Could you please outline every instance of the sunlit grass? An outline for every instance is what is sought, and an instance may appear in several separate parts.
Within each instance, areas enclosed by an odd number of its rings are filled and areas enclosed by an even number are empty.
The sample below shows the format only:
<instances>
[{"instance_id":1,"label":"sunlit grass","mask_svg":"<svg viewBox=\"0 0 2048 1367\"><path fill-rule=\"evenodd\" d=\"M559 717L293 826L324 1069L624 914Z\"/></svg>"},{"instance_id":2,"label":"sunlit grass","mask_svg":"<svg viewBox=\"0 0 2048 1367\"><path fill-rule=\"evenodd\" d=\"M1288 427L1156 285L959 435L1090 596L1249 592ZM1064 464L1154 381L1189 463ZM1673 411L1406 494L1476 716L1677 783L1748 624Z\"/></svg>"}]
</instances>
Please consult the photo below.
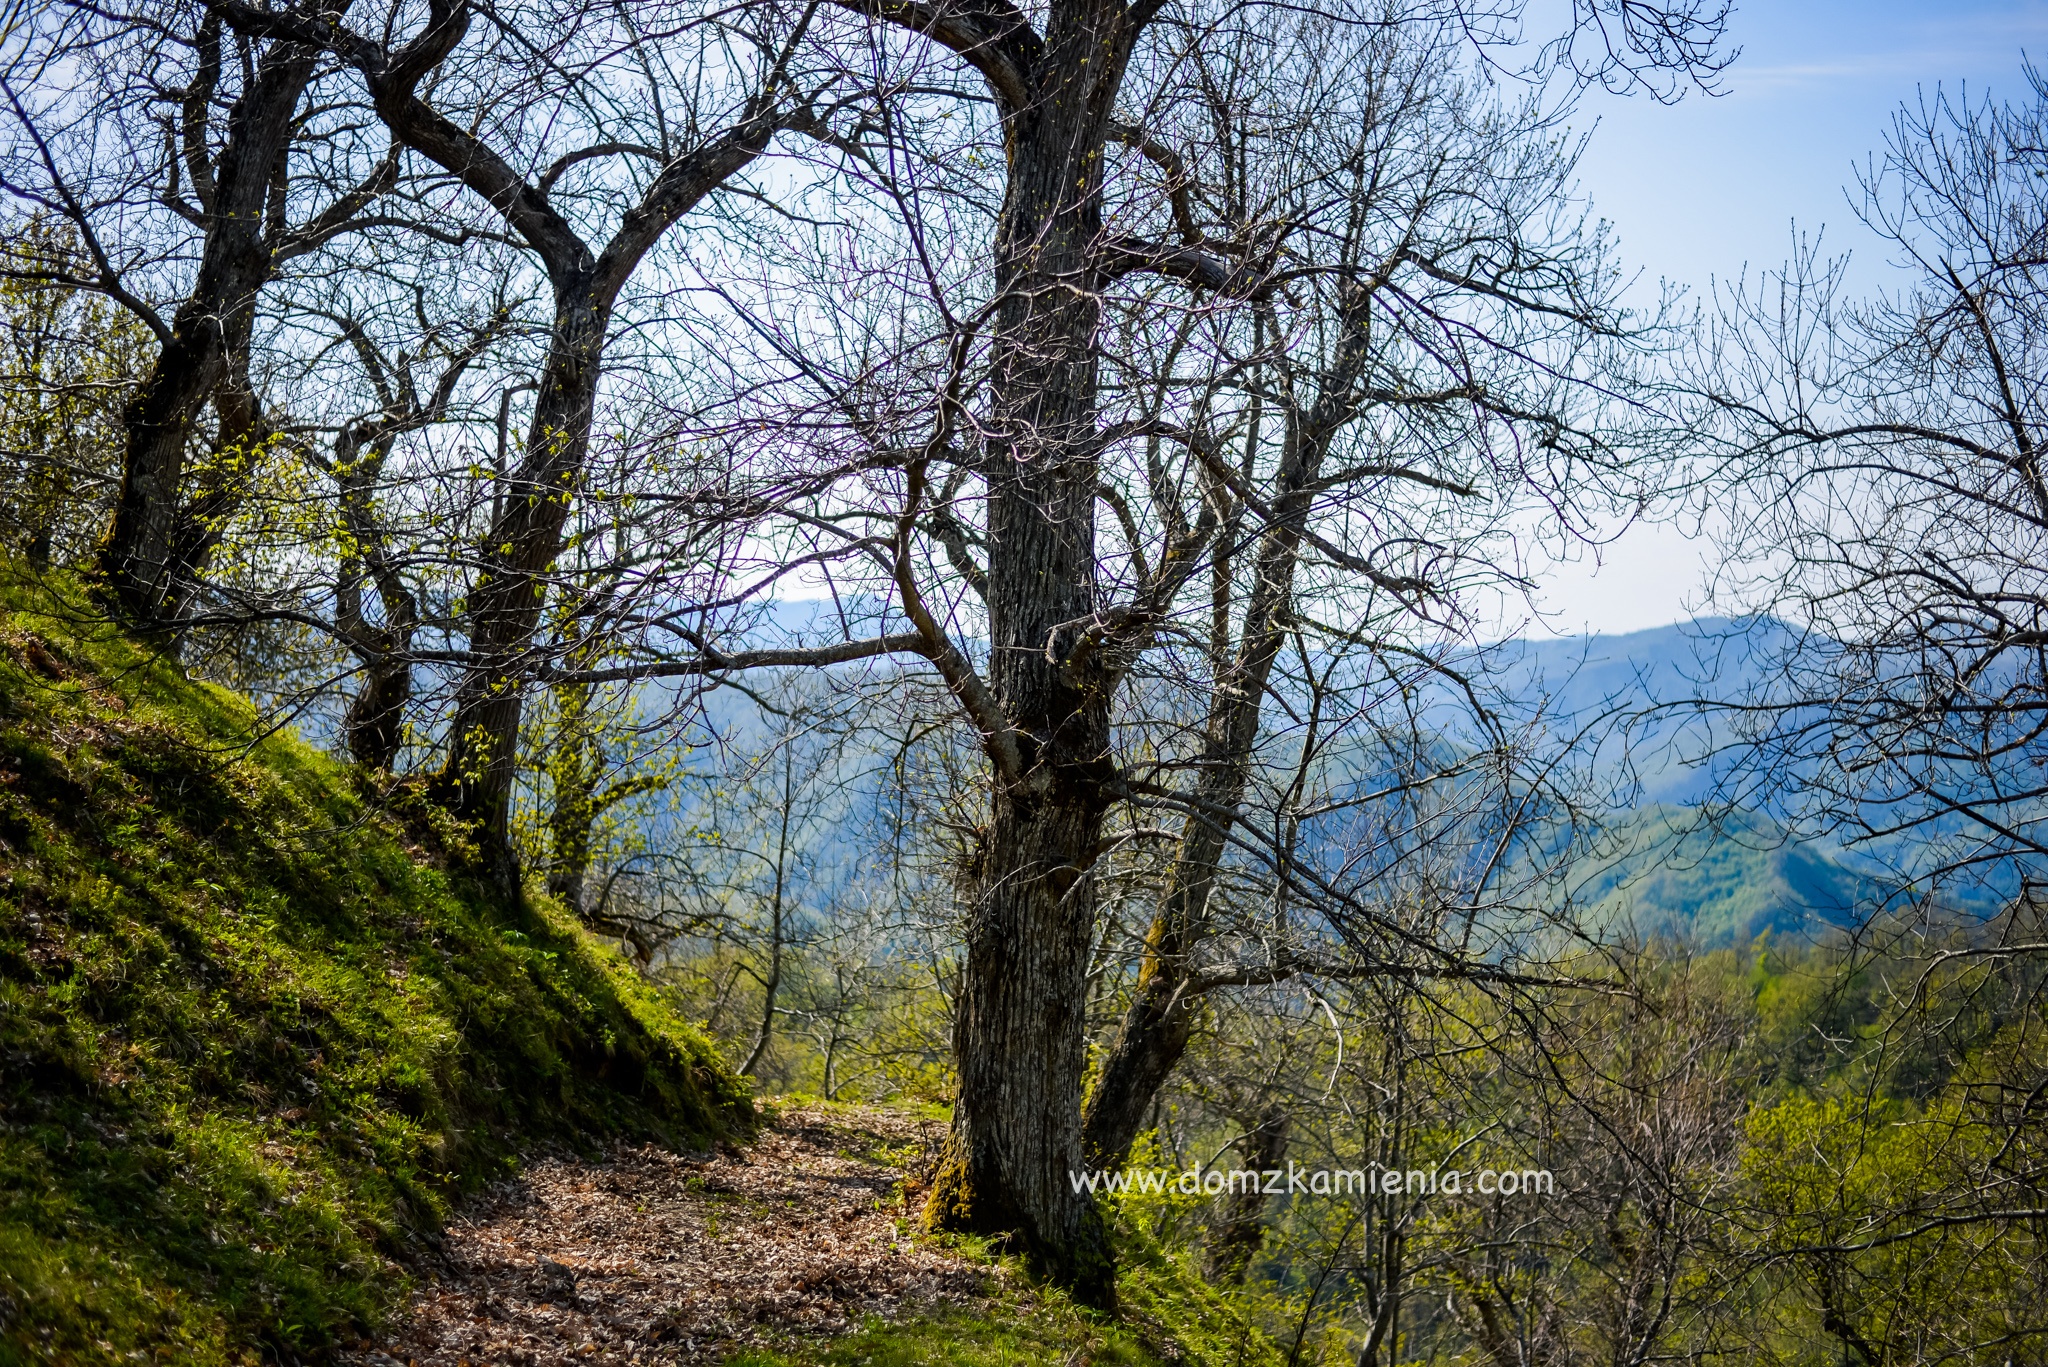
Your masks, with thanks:
<instances>
[{"instance_id":1,"label":"sunlit grass","mask_svg":"<svg viewBox=\"0 0 2048 1367\"><path fill-rule=\"evenodd\" d=\"M352 772L285 734L260 739L253 711L227 691L188 681L158 656L87 620L75 601L13 581L0 593L0 1360L222 1362L320 1353L374 1325L404 1289L403 1254L429 1240L460 1192L509 1171L521 1146L543 1139L586 1145L621 1132L695 1143L746 1125L743 1091L701 1034L670 1013L625 965L545 902L508 912L465 874L464 836L420 805L402 817L371 799Z\"/></svg>"}]
</instances>

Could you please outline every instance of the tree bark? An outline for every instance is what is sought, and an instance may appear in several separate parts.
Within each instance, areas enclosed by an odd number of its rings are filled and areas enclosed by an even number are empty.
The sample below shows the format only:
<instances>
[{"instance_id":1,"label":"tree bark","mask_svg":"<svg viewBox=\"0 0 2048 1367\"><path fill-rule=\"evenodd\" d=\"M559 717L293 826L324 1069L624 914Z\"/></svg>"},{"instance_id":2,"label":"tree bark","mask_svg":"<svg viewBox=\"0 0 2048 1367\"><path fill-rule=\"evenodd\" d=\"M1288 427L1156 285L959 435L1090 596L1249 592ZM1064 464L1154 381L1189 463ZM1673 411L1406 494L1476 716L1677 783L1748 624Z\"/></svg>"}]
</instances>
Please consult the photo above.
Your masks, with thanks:
<instances>
[{"instance_id":1,"label":"tree bark","mask_svg":"<svg viewBox=\"0 0 2048 1367\"><path fill-rule=\"evenodd\" d=\"M170 625L185 596L178 583L181 563L211 548L202 538L194 542L191 521L181 515L182 482L192 423L227 374L234 338L248 335L258 292L275 270L266 214L276 169L287 154L301 97L315 69L316 48L281 40L266 49L249 84L228 115L225 141L200 194L207 226L198 273L191 292L174 315L171 335L124 415L126 434L122 483L112 524L97 557L96 572L113 607L133 626L157 629ZM202 124L218 67L220 23L210 18L201 33L202 61L195 114ZM193 92L188 92L186 124L195 119Z\"/></svg>"},{"instance_id":2,"label":"tree bark","mask_svg":"<svg viewBox=\"0 0 2048 1367\"><path fill-rule=\"evenodd\" d=\"M199 590L199 578L224 538L227 524L248 494L251 470L270 434L263 406L249 377L255 303L253 292L243 310L232 319L224 337L225 363L211 394L217 419L213 459L196 477L186 477L175 509L161 621L172 628L186 619Z\"/></svg>"},{"instance_id":3,"label":"tree bark","mask_svg":"<svg viewBox=\"0 0 2048 1367\"><path fill-rule=\"evenodd\" d=\"M1244 801L1270 673L1284 641L1303 529L1311 507L1311 491L1336 432L1357 410L1351 393L1366 357L1370 291L1358 285L1347 302L1343 339L1310 410L1287 414L1271 524L1261 538L1237 650L1214 684L1192 810L1183 822L1181 843L1160 908L1148 930L1139 980L1090 1099L1083 1129L1091 1165L1106 1168L1122 1166L1158 1091L1187 1050L1202 992L1193 953L1206 932L1217 871L1227 847L1229 817Z\"/></svg>"},{"instance_id":4,"label":"tree bark","mask_svg":"<svg viewBox=\"0 0 2048 1367\"><path fill-rule=\"evenodd\" d=\"M344 728L351 759L369 769L389 770L395 767L403 746L403 716L412 694L412 664L404 657L410 642L394 629L378 633L375 645L378 653L365 667L363 680L345 715Z\"/></svg>"},{"instance_id":5,"label":"tree bark","mask_svg":"<svg viewBox=\"0 0 2048 1367\"><path fill-rule=\"evenodd\" d=\"M409 655L418 622L418 605L389 559L388 539L374 512L374 489L396 437L396 426L371 429L367 444L362 431L348 427L338 440L334 465L343 520L360 553L343 561L336 588L336 625L364 665L363 680L344 717L344 732L352 759L369 769L393 769L403 746L405 709L412 695L412 662ZM371 626L362 608L364 577L375 584L383 608L383 625Z\"/></svg>"},{"instance_id":6,"label":"tree bark","mask_svg":"<svg viewBox=\"0 0 2048 1367\"><path fill-rule=\"evenodd\" d=\"M1096 907L1094 864L1114 786L1109 724L1112 681L1100 663L1065 656L1099 606L1095 539L1097 363L1102 164L1112 105L1138 22L1120 3L1057 4L1021 106L1010 109L1010 179L995 246L997 306L983 470L988 490L990 689L1017 734L1019 772L999 775L973 879L954 1045L961 1078L949 1151L927 1208L931 1226L1004 1238L1085 1304L1114 1306L1114 1267L1101 1214L1071 1179L1083 1169L1080 1118L1087 960Z\"/></svg>"},{"instance_id":7,"label":"tree bark","mask_svg":"<svg viewBox=\"0 0 2048 1367\"><path fill-rule=\"evenodd\" d=\"M779 820L770 907L770 953L768 970L763 980L764 1000L761 1020L755 1041L740 1072L752 1077L771 1041L783 965L786 882L792 810L795 802L794 755L787 744L782 754L783 770L778 814ZM826 1066L826 1091L829 1099L830 1058L828 1054Z\"/></svg>"}]
</instances>

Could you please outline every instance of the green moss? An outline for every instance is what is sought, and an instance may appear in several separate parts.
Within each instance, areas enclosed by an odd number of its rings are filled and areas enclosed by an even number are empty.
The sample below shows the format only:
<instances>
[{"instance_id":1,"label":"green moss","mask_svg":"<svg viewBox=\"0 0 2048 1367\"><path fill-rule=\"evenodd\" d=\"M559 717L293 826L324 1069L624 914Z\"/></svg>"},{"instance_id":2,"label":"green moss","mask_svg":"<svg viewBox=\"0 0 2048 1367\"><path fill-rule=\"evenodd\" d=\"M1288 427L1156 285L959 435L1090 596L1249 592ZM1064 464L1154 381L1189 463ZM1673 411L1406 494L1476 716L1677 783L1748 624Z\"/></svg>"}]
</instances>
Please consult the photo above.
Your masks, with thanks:
<instances>
[{"instance_id":1,"label":"green moss","mask_svg":"<svg viewBox=\"0 0 2048 1367\"><path fill-rule=\"evenodd\" d=\"M1198 1272L1191 1253L1165 1249L1126 1219L1116 1222L1119 1312L1113 1319L1086 1310L1061 1291L1030 1279L1020 1258L993 1256L984 1240L965 1236L946 1241L970 1260L1009 1267L1010 1276L989 1278L986 1300L971 1308L946 1307L893 1320L870 1319L851 1335L831 1340L791 1339L771 1349L748 1350L728 1359L726 1367L1040 1367L1050 1364L1082 1362L1111 1367L1282 1367L1286 1356L1249 1316L1242 1288L1216 1289Z\"/></svg>"},{"instance_id":2,"label":"green moss","mask_svg":"<svg viewBox=\"0 0 2048 1367\"><path fill-rule=\"evenodd\" d=\"M226 691L185 680L172 665L12 577L0 583L0 1360L216 1362L317 1353L374 1325L404 1288L401 1254L433 1235L461 1191L511 1170L520 1149L630 1134L696 1146L751 1125L751 1102L703 1036L670 1012L627 966L543 899L509 912L464 873L462 835L423 807L402 818L367 798L352 772L287 735L260 736L252 709Z\"/></svg>"},{"instance_id":3,"label":"green moss","mask_svg":"<svg viewBox=\"0 0 2048 1367\"><path fill-rule=\"evenodd\" d=\"M1087 1361L1102 1367L1149 1367L1161 1361L1124 1326L1089 1322L1074 1314L994 1315L950 1310L899 1322L872 1320L852 1335L836 1340L792 1344L778 1351L750 1350L727 1360L728 1367L1040 1367L1070 1361Z\"/></svg>"}]
</instances>

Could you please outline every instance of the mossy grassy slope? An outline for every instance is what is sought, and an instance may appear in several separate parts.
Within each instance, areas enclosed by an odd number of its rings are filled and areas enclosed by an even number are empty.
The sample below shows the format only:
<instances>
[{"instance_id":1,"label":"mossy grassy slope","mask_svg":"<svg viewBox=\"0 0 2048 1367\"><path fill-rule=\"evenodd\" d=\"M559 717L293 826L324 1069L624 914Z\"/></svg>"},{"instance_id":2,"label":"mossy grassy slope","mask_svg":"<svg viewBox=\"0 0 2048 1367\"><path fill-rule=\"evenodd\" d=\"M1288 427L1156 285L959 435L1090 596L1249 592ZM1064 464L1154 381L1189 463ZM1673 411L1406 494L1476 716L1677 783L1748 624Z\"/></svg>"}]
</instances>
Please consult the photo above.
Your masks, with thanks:
<instances>
[{"instance_id":1,"label":"mossy grassy slope","mask_svg":"<svg viewBox=\"0 0 2048 1367\"><path fill-rule=\"evenodd\" d=\"M950 1308L896 1320L871 1319L851 1335L834 1339L793 1339L773 1349L750 1349L729 1360L725 1367L1050 1367L1083 1362L1099 1367L1284 1367L1287 1355L1227 1296L1204 1284L1187 1256L1126 1248L1119 1276L1120 1312L1114 1321L1078 1308L1056 1289L1028 1287L1021 1276L996 1289L993 1299L972 1309Z\"/></svg>"},{"instance_id":2,"label":"mossy grassy slope","mask_svg":"<svg viewBox=\"0 0 2048 1367\"><path fill-rule=\"evenodd\" d=\"M702 1035L668 1012L619 960L544 902L510 911L465 875L460 833L436 828L424 807L401 819L368 799L352 772L284 733L260 739L253 710L76 612L77 596L32 586L0 564L0 1362L226 1361L311 1359L378 1320L403 1287L402 1253L434 1232L458 1193L508 1170L521 1148L629 1133L697 1146L751 1125L752 1103Z\"/></svg>"},{"instance_id":3,"label":"mossy grassy slope","mask_svg":"<svg viewBox=\"0 0 2048 1367\"><path fill-rule=\"evenodd\" d=\"M988 1281L988 1298L971 1307L943 1307L894 1319L871 1318L852 1334L836 1338L791 1338L775 1347L748 1349L727 1360L725 1367L1055 1367L1083 1362L1098 1367L1287 1367L1289 1355L1259 1321L1277 1305L1242 1286L1219 1286L1203 1275L1194 1249L1165 1247L1146 1230L1144 1221L1119 1214L1112 1227L1118 1262L1118 1313L1113 1319L1079 1307L1059 1289L1032 1281L1016 1257L995 1255L981 1239L937 1236L965 1257L988 1266L1006 1265L1010 1275ZM892 1162L904 1155L882 1150L855 1155L866 1161Z\"/></svg>"}]
</instances>

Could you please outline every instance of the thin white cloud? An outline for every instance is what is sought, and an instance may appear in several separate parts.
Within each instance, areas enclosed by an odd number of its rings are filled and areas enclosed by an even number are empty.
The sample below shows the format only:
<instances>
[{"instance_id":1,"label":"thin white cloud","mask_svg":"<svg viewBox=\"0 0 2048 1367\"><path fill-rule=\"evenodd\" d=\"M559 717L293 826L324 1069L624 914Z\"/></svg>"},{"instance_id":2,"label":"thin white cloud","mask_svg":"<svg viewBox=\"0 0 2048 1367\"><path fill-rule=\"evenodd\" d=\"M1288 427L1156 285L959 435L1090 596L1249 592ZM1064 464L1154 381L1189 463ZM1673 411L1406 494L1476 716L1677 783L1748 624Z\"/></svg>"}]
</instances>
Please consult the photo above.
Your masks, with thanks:
<instances>
[{"instance_id":1,"label":"thin white cloud","mask_svg":"<svg viewBox=\"0 0 2048 1367\"><path fill-rule=\"evenodd\" d=\"M1994 67L2017 69L2022 53L2048 47L2048 8L2029 6L2025 13L1973 13L1930 22L1904 24L1879 35L1867 32L1856 36L1879 39L1885 46L1865 52L1834 55L1821 61L1750 65L1739 59L1728 74L1731 93L1768 93L1811 89L1838 83L1905 76L1929 85L1942 81L1953 83L1959 73Z\"/></svg>"}]
</instances>

